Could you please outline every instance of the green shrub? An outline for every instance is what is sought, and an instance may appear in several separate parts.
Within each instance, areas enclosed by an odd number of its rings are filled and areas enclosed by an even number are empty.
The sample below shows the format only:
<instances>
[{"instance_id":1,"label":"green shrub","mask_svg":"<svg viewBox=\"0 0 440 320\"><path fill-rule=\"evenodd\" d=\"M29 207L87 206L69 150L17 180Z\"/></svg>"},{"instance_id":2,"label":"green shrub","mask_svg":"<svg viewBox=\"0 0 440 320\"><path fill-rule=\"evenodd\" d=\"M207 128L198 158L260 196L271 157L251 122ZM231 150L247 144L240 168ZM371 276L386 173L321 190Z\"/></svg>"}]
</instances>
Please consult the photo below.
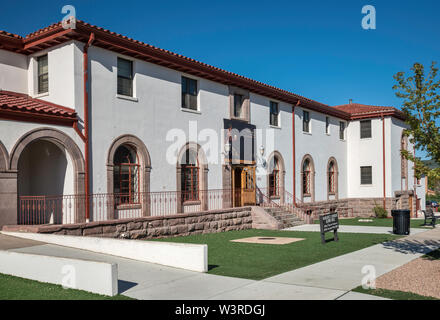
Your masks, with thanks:
<instances>
[{"instance_id":1,"label":"green shrub","mask_svg":"<svg viewBox=\"0 0 440 320\"><path fill-rule=\"evenodd\" d=\"M373 209L373 211L375 214L376 218L386 218L388 217L388 213L383 207L379 206L376 205Z\"/></svg>"}]
</instances>

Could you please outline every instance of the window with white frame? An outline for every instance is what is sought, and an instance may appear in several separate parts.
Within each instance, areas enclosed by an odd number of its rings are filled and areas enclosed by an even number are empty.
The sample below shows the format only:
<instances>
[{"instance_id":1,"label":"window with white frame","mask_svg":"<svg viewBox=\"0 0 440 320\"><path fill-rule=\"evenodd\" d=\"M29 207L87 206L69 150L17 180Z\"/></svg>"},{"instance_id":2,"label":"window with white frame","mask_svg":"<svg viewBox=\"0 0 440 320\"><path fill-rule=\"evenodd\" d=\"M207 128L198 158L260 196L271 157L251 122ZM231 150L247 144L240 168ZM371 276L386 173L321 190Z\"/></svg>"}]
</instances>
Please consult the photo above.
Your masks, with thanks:
<instances>
[{"instance_id":1,"label":"window with white frame","mask_svg":"<svg viewBox=\"0 0 440 320\"><path fill-rule=\"evenodd\" d=\"M361 185L371 185L372 183L372 167L370 166L361 166L360 169L361 181Z\"/></svg>"},{"instance_id":2,"label":"window with white frame","mask_svg":"<svg viewBox=\"0 0 440 320\"><path fill-rule=\"evenodd\" d=\"M371 120L363 120L361 121L360 122L360 138L363 139L370 138L372 137Z\"/></svg>"},{"instance_id":3,"label":"window with white frame","mask_svg":"<svg viewBox=\"0 0 440 320\"><path fill-rule=\"evenodd\" d=\"M182 76L182 83L181 87L182 93L182 106L181 106L183 109L198 110L197 97L198 93L197 84L197 80L196 80Z\"/></svg>"},{"instance_id":4,"label":"window with white frame","mask_svg":"<svg viewBox=\"0 0 440 320\"><path fill-rule=\"evenodd\" d=\"M310 115L308 111L303 111L303 132L310 133Z\"/></svg>"},{"instance_id":5,"label":"window with white frame","mask_svg":"<svg viewBox=\"0 0 440 320\"><path fill-rule=\"evenodd\" d=\"M117 94L125 96L133 97L133 62L122 58L118 58L117 63Z\"/></svg>"},{"instance_id":6,"label":"window with white frame","mask_svg":"<svg viewBox=\"0 0 440 320\"><path fill-rule=\"evenodd\" d=\"M37 58L37 62L38 82L38 94L40 94L47 93L49 88L48 87L49 83L48 64L48 56L47 54Z\"/></svg>"},{"instance_id":7,"label":"window with white frame","mask_svg":"<svg viewBox=\"0 0 440 320\"><path fill-rule=\"evenodd\" d=\"M279 125L279 106L277 102L270 101L270 125L278 127Z\"/></svg>"},{"instance_id":8,"label":"window with white frame","mask_svg":"<svg viewBox=\"0 0 440 320\"><path fill-rule=\"evenodd\" d=\"M326 134L328 134L329 136L330 132L330 118L328 117L326 117L326 129L325 127Z\"/></svg>"},{"instance_id":9,"label":"window with white frame","mask_svg":"<svg viewBox=\"0 0 440 320\"><path fill-rule=\"evenodd\" d=\"M340 140L345 140L345 122L341 121L340 120L339 133Z\"/></svg>"}]
</instances>

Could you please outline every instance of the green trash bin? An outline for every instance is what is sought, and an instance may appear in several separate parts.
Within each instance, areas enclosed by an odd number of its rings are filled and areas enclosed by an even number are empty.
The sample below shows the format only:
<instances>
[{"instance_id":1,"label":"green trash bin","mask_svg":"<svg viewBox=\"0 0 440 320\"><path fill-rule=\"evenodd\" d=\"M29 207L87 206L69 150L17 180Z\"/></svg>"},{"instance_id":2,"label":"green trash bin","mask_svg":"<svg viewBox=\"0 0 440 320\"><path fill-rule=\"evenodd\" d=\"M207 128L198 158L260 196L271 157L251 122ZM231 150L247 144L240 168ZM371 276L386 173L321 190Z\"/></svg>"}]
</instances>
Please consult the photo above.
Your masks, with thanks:
<instances>
[{"instance_id":1,"label":"green trash bin","mask_svg":"<svg viewBox=\"0 0 440 320\"><path fill-rule=\"evenodd\" d=\"M399 235L409 235L410 233L410 210L392 210L391 213L392 213L393 221L393 233Z\"/></svg>"}]
</instances>

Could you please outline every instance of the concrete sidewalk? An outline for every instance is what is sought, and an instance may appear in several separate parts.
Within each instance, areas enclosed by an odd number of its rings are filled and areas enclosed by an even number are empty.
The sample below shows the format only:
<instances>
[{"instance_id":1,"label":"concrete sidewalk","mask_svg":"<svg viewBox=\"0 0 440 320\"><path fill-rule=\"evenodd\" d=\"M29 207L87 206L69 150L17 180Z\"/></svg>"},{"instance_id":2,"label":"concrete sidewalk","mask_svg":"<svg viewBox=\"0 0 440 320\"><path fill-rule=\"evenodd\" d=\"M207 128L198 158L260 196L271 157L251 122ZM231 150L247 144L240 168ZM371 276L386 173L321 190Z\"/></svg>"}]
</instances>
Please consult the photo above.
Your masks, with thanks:
<instances>
[{"instance_id":1,"label":"concrete sidewalk","mask_svg":"<svg viewBox=\"0 0 440 320\"><path fill-rule=\"evenodd\" d=\"M120 293L137 299L175 299L206 300L210 299L227 300L246 299L251 300L278 299L282 300L311 299L315 300L322 299L382 299L377 297L350 292L350 290L360 285L363 275L360 271L364 265L373 265L376 269L376 275L379 276L396 268L420 256L425 253L440 247L440 228L394 241L377 245L272 277L259 281L212 275L183 270L106 255L48 244L21 242L22 247L11 246L10 251L56 256L114 263L118 264ZM10 244L14 244L14 239L9 239ZM0 242L5 239L3 234Z\"/></svg>"},{"instance_id":2,"label":"concrete sidewalk","mask_svg":"<svg viewBox=\"0 0 440 320\"><path fill-rule=\"evenodd\" d=\"M393 234L392 227L368 226L360 226L340 225L338 231L338 232L343 233L358 233L379 234ZM316 232L320 232L320 224L306 224L302 225L293 227L285 229L283 230L290 231L301 231ZM413 236L431 229L429 228L411 228L410 231Z\"/></svg>"}]
</instances>

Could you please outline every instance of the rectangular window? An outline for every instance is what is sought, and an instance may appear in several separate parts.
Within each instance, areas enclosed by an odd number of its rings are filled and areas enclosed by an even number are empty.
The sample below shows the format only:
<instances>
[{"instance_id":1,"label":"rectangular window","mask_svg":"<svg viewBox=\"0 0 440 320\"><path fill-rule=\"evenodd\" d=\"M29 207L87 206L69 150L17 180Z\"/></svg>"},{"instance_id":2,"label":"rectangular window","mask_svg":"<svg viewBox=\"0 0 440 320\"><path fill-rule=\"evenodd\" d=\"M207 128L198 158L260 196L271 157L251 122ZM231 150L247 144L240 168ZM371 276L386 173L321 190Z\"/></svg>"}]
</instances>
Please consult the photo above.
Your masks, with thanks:
<instances>
[{"instance_id":1,"label":"rectangular window","mask_svg":"<svg viewBox=\"0 0 440 320\"><path fill-rule=\"evenodd\" d=\"M371 120L362 120L364 121L360 121L360 138L362 139L367 138L371 138L372 136L371 124Z\"/></svg>"},{"instance_id":2,"label":"rectangular window","mask_svg":"<svg viewBox=\"0 0 440 320\"><path fill-rule=\"evenodd\" d=\"M48 55L44 55L37 58L38 70L38 94L47 93L48 91Z\"/></svg>"},{"instance_id":3,"label":"rectangular window","mask_svg":"<svg viewBox=\"0 0 440 320\"><path fill-rule=\"evenodd\" d=\"M278 103L270 101L270 125L278 127L279 125L279 107Z\"/></svg>"},{"instance_id":4,"label":"rectangular window","mask_svg":"<svg viewBox=\"0 0 440 320\"><path fill-rule=\"evenodd\" d=\"M345 122L340 121L340 128L339 132L340 138L341 140L345 140Z\"/></svg>"},{"instance_id":5,"label":"rectangular window","mask_svg":"<svg viewBox=\"0 0 440 320\"><path fill-rule=\"evenodd\" d=\"M242 118L243 117L242 113L243 107L243 95L238 94L234 94L234 117L238 118Z\"/></svg>"},{"instance_id":6,"label":"rectangular window","mask_svg":"<svg viewBox=\"0 0 440 320\"><path fill-rule=\"evenodd\" d=\"M330 134L330 118L328 117L326 117L326 134Z\"/></svg>"},{"instance_id":7,"label":"rectangular window","mask_svg":"<svg viewBox=\"0 0 440 320\"><path fill-rule=\"evenodd\" d=\"M310 132L310 116L308 111L303 111L303 132L311 133Z\"/></svg>"},{"instance_id":8,"label":"rectangular window","mask_svg":"<svg viewBox=\"0 0 440 320\"><path fill-rule=\"evenodd\" d=\"M182 77L182 108L194 110L198 110L197 101L197 80L191 79L186 77Z\"/></svg>"},{"instance_id":9,"label":"rectangular window","mask_svg":"<svg viewBox=\"0 0 440 320\"><path fill-rule=\"evenodd\" d=\"M364 167L360 167L361 179L361 184L364 185L371 185L372 183L372 167L370 166L366 166Z\"/></svg>"},{"instance_id":10,"label":"rectangular window","mask_svg":"<svg viewBox=\"0 0 440 320\"><path fill-rule=\"evenodd\" d=\"M118 58L117 65L117 74L118 78L117 89L117 94L127 96L133 97L133 62L122 58Z\"/></svg>"}]
</instances>

